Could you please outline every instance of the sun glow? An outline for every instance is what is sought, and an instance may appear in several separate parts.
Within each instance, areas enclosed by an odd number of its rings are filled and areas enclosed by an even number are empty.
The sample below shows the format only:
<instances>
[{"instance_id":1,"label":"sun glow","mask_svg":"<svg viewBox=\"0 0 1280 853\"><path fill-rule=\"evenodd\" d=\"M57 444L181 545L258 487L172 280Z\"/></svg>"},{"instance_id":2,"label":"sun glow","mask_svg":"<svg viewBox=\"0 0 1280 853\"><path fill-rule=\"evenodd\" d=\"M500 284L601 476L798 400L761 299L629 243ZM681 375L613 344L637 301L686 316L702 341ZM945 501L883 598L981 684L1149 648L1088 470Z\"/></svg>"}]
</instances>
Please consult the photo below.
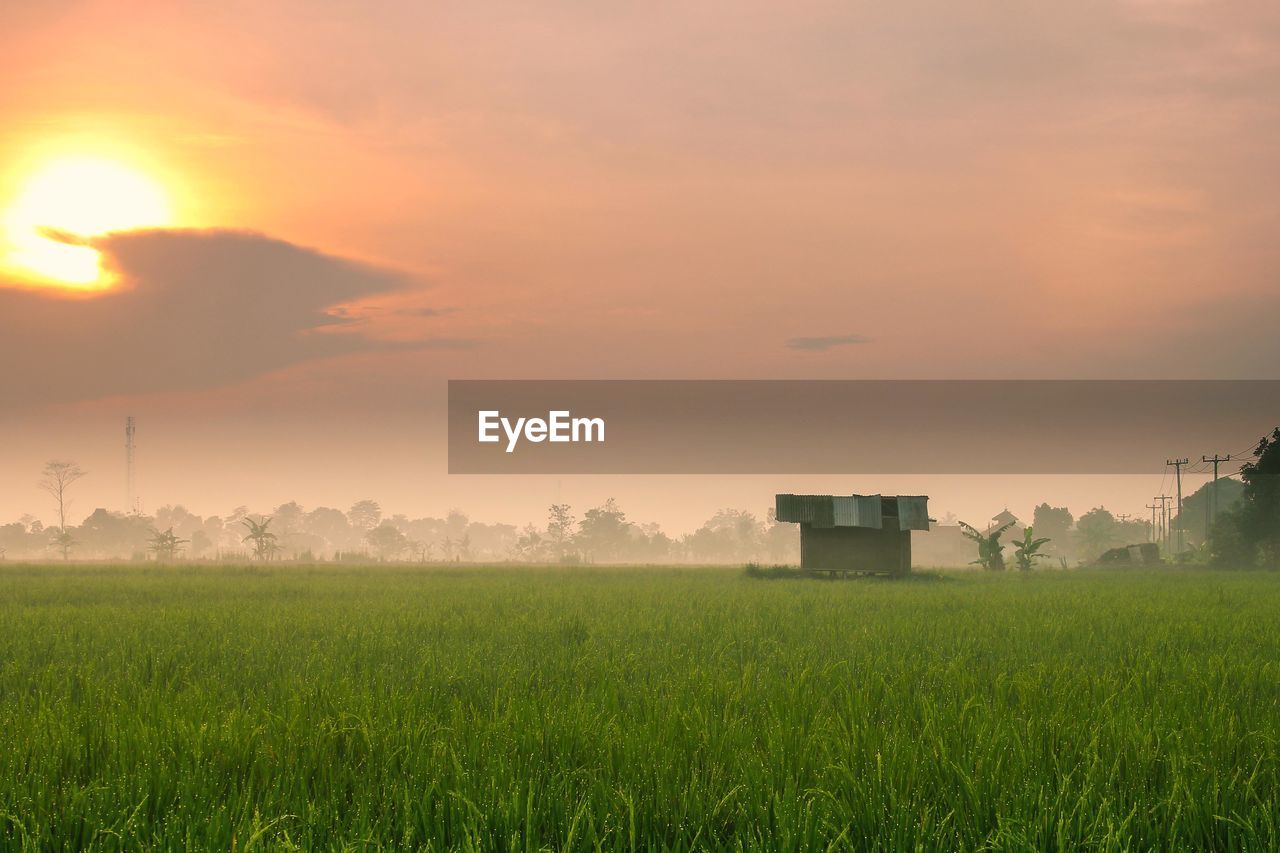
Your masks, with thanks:
<instances>
[{"instance_id":1,"label":"sun glow","mask_svg":"<svg viewBox=\"0 0 1280 853\"><path fill-rule=\"evenodd\" d=\"M113 282L101 266L101 254L85 241L110 232L172 225L173 217L169 196L159 183L125 162L92 156L72 156L48 161L35 168L21 182L4 215L4 265L10 272L36 284L50 284L86 290L109 287Z\"/></svg>"}]
</instances>

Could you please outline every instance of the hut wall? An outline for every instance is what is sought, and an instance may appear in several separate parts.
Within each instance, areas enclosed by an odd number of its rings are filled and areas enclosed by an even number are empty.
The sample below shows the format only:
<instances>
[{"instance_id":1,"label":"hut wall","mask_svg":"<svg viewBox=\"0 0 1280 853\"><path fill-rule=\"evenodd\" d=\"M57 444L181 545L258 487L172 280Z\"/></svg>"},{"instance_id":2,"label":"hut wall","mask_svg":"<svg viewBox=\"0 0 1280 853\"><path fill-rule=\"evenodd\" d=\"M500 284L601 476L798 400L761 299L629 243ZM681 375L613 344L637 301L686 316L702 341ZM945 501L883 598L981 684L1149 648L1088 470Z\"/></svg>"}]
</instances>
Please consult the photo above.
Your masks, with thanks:
<instances>
[{"instance_id":1,"label":"hut wall","mask_svg":"<svg viewBox=\"0 0 1280 853\"><path fill-rule=\"evenodd\" d=\"M853 527L818 527L808 524L801 524L801 567L805 569L822 570L877 572L900 574L910 572L911 560L910 530L899 531L892 519L886 517L884 529Z\"/></svg>"}]
</instances>

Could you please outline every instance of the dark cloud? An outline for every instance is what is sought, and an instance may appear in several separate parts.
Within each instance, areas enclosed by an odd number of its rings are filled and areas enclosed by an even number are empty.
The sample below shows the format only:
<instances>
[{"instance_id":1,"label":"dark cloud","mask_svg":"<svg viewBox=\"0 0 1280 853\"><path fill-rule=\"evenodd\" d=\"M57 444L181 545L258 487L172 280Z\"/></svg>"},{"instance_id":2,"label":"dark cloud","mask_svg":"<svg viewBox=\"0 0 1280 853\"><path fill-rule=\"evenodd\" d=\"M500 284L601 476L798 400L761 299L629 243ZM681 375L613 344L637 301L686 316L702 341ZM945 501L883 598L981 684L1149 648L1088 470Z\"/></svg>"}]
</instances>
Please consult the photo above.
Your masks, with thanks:
<instances>
[{"instance_id":1,"label":"dark cloud","mask_svg":"<svg viewBox=\"0 0 1280 853\"><path fill-rule=\"evenodd\" d=\"M411 283L400 273L346 260L257 234L228 231L159 230L119 233L94 241L108 267L120 276L122 288L88 298L73 298L49 289L0 289L0 398L7 404L80 400L124 394L196 389L233 382L315 358L392 346L355 333L341 312L329 310L340 303L404 289Z\"/></svg>"},{"instance_id":2,"label":"dark cloud","mask_svg":"<svg viewBox=\"0 0 1280 853\"><path fill-rule=\"evenodd\" d=\"M790 349L804 351L825 351L835 347L867 343L871 340L865 336L854 334L847 335L807 337L795 337L787 340L784 345Z\"/></svg>"}]
</instances>

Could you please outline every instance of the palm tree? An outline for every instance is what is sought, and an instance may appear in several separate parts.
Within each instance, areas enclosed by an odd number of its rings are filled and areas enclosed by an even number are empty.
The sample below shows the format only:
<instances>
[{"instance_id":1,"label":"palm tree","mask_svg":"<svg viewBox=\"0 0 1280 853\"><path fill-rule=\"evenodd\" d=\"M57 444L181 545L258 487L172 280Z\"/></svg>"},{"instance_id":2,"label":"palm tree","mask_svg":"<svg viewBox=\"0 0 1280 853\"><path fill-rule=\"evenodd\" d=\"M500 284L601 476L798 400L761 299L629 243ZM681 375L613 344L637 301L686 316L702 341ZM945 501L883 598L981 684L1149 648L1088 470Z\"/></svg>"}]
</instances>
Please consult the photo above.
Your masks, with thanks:
<instances>
[{"instance_id":1,"label":"palm tree","mask_svg":"<svg viewBox=\"0 0 1280 853\"><path fill-rule=\"evenodd\" d=\"M1035 559L1045 558L1049 555L1039 553L1041 547L1051 541L1048 537L1036 539L1033 538L1033 528L1029 525L1024 531L1023 539L1015 542L1015 556L1019 570L1028 571L1032 569Z\"/></svg>"},{"instance_id":2,"label":"palm tree","mask_svg":"<svg viewBox=\"0 0 1280 853\"><path fill-rule=\"evenodd\" d=\"M995 571L1003 571L1005 567L1003 555L1004 545L999 541L1002 534L1015 524L1011 521L988 533L983 533L967 523L961 521L959 524L964 535L975 542L978 547L978 559L971 564L981 565L984 569Z\"/></svg>"},{"instance_id":3,"label":"palm tree","mask_svg":"<svg viewBox=\"0 0 1280 853\"><path fill-rule=\"evenodd\" d=\"M265 517L258 521L247 517L241 520L249 531L241 541L253 543L254 557L260 560L269 560L279 549L276 534L268 530L272 517Z\"/></svg>"},{"instance_id":4,"label":"palm tree","mask_svg":"<svg viewBox=\"0 0 1280 853\"><path fill-rule=\"evenodd\" d=\"M174 534L172 526L162 533L153 529L148 549L154 553L158 562L175 559L183 546L188 544L188 540L180 538Z\"/></svg>"}]
</instances>

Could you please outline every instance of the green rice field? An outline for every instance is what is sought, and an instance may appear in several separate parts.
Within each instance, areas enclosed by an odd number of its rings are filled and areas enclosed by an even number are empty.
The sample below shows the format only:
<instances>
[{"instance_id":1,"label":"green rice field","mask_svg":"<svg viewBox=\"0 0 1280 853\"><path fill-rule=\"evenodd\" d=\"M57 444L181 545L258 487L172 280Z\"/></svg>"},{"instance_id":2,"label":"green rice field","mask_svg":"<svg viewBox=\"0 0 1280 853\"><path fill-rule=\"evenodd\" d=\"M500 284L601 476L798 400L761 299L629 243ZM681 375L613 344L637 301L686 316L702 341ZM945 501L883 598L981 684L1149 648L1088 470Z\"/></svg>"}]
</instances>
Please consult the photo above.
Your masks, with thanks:
<instances>
[{"instance_id":1,"label":"green rice field","mask_svg":"<svg viewBox=\"0 0 1280 853\"><path fill-rule=\"evenodd\" d=\"M0 849L789 850L1137 849L1262 850L1280 847L1280 573L1164 570L918 573L905 580L752 579L738 569L611 568L41 565L0 564Z\"/></svg>"}]
</instances>

